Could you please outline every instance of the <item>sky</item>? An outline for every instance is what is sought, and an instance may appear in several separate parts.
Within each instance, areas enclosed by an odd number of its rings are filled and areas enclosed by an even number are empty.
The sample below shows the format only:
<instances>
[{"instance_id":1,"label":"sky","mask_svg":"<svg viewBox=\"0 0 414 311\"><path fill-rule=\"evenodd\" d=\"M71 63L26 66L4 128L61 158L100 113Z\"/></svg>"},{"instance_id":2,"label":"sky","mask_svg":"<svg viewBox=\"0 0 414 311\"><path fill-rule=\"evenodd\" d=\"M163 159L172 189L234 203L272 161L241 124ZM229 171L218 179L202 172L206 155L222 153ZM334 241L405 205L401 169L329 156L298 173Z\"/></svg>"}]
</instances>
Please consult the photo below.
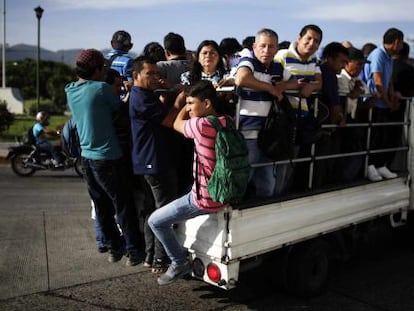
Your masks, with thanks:
<instances>
[{"instance_id":1,"label":"sky","mask_svg":"<svg viewBox=\"0 0 414 311\"><path fill-rule=\"evenodd\" d=\"M322 47L332 41L351 41L355 47L361 48L364 43L370 42L380 45L385 31L392 26L403 31L411 46L410 56L414 56L414 1L400 0L368 0L360 1L294 0L288 1L266 0L96 0L3 0L5 11L1 3L3 15L1 28L3 36L4 15L6 23L6 45L23 44L37 45L37 19L33 8L40 5L44 10L40 23L40 44L42 48L54 51L78 48L95 48L100 50L110 48L110 41L113 33L118 30L126 30L131 34L134 45L131 51L136 54L141 53L144 45L152 41L163 42L164 35L171 31L179 33L184 37L187 49L195 50L200 42L206 39L211 39L219 42L226 37L235 37L240 42L246 37L254 34L262 28L271 28L279 34L279 41L294 41L302 27L307 24L317 24L323 31Z\"/></svg>"}]
</instances>

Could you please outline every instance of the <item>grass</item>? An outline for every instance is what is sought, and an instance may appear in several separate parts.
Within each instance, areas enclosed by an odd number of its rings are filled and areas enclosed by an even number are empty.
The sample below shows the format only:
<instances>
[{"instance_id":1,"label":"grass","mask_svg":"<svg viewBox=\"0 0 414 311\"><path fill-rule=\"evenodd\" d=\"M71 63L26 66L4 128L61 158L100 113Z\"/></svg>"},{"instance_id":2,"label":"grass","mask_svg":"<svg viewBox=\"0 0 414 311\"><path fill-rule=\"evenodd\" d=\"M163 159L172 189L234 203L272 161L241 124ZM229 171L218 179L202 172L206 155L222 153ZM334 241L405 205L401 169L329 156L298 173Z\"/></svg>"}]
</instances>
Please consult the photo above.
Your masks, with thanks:
<instances>
[{"instance_id":1,"label":"grass","mask_svg":"<svg viewBox=\"0 0 414 311\"><path fill-rule=\"evenodd\" d=\"M25 136L29 128L35 124L35 118L31 116L16 115L13 123L9 129L0 134L0 142L14 142L17 138L21 138ZM50 120L50 124L47 128L56 129L60 129L64 124L68 118L67 116L51 116ZM57 139L50 136L50 140Z\"/></svg>"}]
</instances>

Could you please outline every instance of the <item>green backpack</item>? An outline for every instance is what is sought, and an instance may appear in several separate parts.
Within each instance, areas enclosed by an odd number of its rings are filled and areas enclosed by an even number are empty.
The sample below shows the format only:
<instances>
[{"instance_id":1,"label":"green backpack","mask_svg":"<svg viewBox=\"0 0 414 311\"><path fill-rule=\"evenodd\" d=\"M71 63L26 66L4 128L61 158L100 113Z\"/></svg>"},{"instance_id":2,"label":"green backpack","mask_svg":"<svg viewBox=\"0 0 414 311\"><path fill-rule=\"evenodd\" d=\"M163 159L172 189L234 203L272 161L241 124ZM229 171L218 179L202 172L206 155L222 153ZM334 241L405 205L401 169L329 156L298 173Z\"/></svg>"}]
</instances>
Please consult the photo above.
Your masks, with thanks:
<instances>
[{"instance_id":1,"label":"green backpack","mask_svg":"<svg viewBox=\"0 0 414 311\"><path fill-rule=\"evenodd\" d=\"M248 182L250 171L250 165L248 159L248 150L243 136L236 128L234 122L230 117L226 116L226 127L222 127L218 119L214 116L207 116L208 119L217 131L217 134L215 142L216 164L210 179L207 185L207 189L209 194L214 201L226 204L233 204L241 202L245 194Z\"/></svg>"}]
</instances>

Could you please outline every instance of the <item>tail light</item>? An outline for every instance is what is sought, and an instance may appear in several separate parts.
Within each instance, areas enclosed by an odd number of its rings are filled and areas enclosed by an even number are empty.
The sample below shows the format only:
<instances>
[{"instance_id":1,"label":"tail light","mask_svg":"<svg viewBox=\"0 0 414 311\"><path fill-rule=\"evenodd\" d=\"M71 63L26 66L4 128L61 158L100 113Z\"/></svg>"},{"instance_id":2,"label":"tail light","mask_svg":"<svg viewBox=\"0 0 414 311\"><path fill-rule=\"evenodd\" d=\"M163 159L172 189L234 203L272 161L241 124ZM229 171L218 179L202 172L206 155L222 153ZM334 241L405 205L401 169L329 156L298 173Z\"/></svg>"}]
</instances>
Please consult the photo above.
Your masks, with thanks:
<instances>
[{"instance_id":1,"label":"tail light","mask_svg":"<svg viewBox=\"0 0 414 311\"><path fill-rule=\"evenodd\" d=\"M199 258L195 258L192 263L193 271L194 275L201 278L203 277L205 271L205 267L203 263Z\"/></svg>"},{"instance_id":2,"label":"tail light","mask_svg":"<svg viewBox=\"0 0 414 311\"><path fill-rule=\"evenodd\" d=\"M209 263L207 267L207 274L211 281L218 283L221 279L221 272L219 268L216 264L212 263Z\"/></svg>"}]
</instances>

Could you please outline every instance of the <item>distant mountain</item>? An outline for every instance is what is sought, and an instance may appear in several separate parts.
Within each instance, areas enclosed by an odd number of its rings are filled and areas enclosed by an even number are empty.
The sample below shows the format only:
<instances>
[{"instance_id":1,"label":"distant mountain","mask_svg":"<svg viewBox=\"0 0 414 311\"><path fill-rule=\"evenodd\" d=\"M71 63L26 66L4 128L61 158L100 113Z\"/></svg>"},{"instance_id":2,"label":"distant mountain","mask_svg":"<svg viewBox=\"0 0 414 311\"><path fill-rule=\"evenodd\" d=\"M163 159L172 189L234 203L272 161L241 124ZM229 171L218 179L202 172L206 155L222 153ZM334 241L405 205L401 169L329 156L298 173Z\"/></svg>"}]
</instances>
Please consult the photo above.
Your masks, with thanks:
<instances>
[{"instance_id":1,"label":"distant mountain","mask_svg":"<svg viewBox=\"0 0 414 311\"><path fill-rule=\"evenodd\" d=\"M61 62L73 67L75 66L75 61L76 57L81 50L81 49L58 50L56 52L41 48L40 51L40 56L41 60L59 62ZM11 46L6 46L5 55L6 61L17 61L22 60L26 58L37 60L37 46L30 45L24 44L18 44ZM101 51L105 55L110 49L106 49ZM0 49L2 46L0 43Z\"/></svg>"},{"instance_id":2,"label":"distant mountain","mask_svg":"<svg viewBox=\"0 0 414 311\"><path fill-rule=\"evenodd\" d=\"M17 61L22 60L27 58L37 60L37 46L30 45L24 44L19 44L12 46L6 46L5 55L6 61ZM41 48L40 51L40 56L41 60L44 60L58 62L62 62L70 66L74 66L75 62L76 55L79 53L80 49L64 50L60 50L56 52Z\"/></svg>"}]
</instances>

